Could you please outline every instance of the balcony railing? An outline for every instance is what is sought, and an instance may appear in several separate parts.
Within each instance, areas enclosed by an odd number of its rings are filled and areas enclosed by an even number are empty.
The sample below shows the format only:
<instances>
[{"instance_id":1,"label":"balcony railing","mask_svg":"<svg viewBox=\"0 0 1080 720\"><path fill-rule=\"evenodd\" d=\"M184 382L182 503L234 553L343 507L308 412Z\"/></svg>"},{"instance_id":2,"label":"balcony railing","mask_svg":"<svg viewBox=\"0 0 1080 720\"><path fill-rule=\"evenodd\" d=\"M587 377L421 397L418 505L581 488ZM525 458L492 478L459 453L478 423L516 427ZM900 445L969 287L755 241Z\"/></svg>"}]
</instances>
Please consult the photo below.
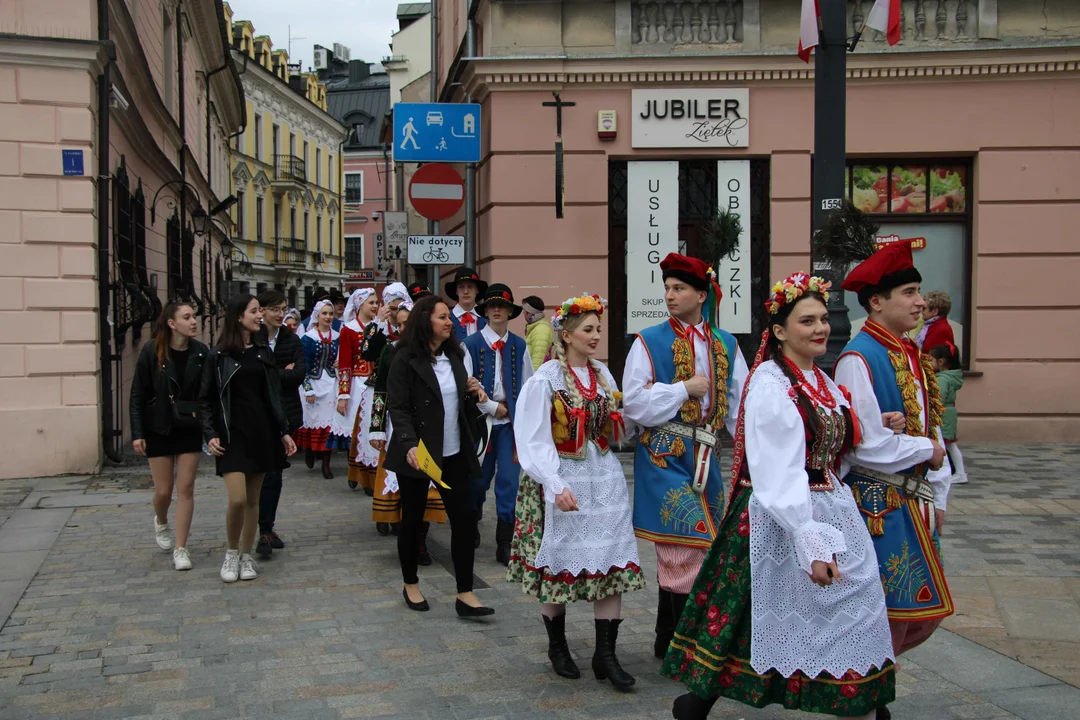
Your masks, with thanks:
<instances>
[{"instance_id":1,"label":"balcony railing","mask_svg":"<svg viewBox=\"0 0 1080 720\"><path fill-rule=\"evenodd\" d=\"M306 267L307 259L306 243L302 240L293 238L275 238L276 251L275 264L278 265Z\"/></svg>"},{"instance_id":2,"label":"balcony railing","mask_svg":"<svg viewBox=\"0 0 1080 720\"><path fill-rule=\"evenodd\" d=\"M304 160L293 155L286 155L280 154L275 156L275 180L281 180L303 182L307 181L306 170L306 164Z\"/></svg>"}]
</instances>

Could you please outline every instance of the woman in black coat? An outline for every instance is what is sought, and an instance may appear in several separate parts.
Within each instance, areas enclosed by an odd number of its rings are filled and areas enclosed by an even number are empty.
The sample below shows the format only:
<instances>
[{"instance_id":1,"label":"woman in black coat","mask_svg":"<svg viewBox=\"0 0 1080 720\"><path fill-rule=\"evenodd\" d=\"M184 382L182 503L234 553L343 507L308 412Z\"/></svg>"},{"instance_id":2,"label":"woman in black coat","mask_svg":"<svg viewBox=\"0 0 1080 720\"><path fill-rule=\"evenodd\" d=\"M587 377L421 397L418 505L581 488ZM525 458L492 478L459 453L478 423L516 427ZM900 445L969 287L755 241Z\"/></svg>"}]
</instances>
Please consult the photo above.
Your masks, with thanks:
<instances>
[{"instance_id":1,"label":"woman in black coat","mask_svg":"<svg viewBox=\"0 0 1080 720\"><path fill-rule=\"evenodd\" d=\"M477 617L494 614L494 610L483 606L473 592L474 539L477 521L470 503L471 479L481 472L475 449L480 414L476 404L487 399L478 382L467 375L461 349L455 337L448 305L438 297L426 297L417 302L401 339L387 379L388 407L393 428L384 467L398 474L402 513L397 547L405 585L403 593L408 608L424 612L430 607L418 588L417 557L419 532L425 510L430 479L420 468L417 449L421 441L441 472L443 486L437 483L451 526L451 550L457 586L456 612L463 617Z\"/></svg>"},{"instance_id":2,"label":"woman in black coat","mask_svg":"<svg viewBox=\"0 0 1080 720\"><path fill-rule=\"evenodd\" d=\"M230 299L226 305L221 337L206 363L200 392L199 407L204 436L210 450L217 458L217 474L225 480L229 503L226 518L227 550L221 573L222 581L252 580L257 577L256 566L250 555L258 525L260 492L264 474L288 467L285 457L296 452L282 403L280 375L265 335L259 332L262 318L261 306L255 297L242 293Z\"/></svg>"},{"instance_id":3,"label":"woman in black coat","mask_svg":"<svg viewBox=\"0 0 1080 720\"><path fill-rule=\"evenodd\" d=\"M209 353L207 346L194 339L198 331L196 315L192 305L177 301L167 303L157 322L152 340L144 345L137 359L130 397L130 416L134 452L148 458L155 489L153 497L155 542L163 550L173 550L173 563L176 570L189 570L192 566L186 546L193 516L193 493L203 440L197 413L198 392L204 363ZM173 494L174 472L177 495L175 546L169 532L167 517Z\"/></svg>"}]
</instances>

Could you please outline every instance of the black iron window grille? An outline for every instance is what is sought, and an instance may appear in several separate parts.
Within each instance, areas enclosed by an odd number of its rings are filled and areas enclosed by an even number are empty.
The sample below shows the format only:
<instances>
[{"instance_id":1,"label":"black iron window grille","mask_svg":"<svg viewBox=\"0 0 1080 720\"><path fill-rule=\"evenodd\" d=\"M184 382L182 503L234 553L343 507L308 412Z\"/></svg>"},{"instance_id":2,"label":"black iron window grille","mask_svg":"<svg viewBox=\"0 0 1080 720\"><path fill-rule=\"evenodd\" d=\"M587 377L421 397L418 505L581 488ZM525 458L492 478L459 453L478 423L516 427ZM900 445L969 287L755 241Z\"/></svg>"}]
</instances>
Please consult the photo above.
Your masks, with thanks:
<instances>
[{"instance_id":1,"label":"black iron window grille","mask_svg":"<svg viewBox=\"0 0 1080 720\"><path fill-rule=\"evenodd\" d=\"M133 342L138 342L141 336L141 327L152 319L155 311L161 309L150 291L145 269L145 207L141 186L134 196L130 190L130 181L126 166L126 158L122 155L120 164L113 178L113 264L115 269L112 275L114 327L115 340L119 348L125 344L127 331L132 330Z\"/></svg>"},{"instance_id":2,"label":"black iron window grille","mask_svg":"<svg viewBox=\"0 0 1080 720\"><path fill-rule=\"evenodd\" d=\"M169 298L175 298L183 289L181 238L180 218L175 212L167 221L166 228L167 262L167 294Z\"/></svg>"},{"instance_id":3,"label":"black iron window grille","mask_svg":"<svg viewBox=\"0 0 1080 720\"><path fill-rule=\"evenodd\" d=\"M362 269L363 265L363 236L347 236L345 239L345 271L356 271Z\"/></svg>"}]
</instances>

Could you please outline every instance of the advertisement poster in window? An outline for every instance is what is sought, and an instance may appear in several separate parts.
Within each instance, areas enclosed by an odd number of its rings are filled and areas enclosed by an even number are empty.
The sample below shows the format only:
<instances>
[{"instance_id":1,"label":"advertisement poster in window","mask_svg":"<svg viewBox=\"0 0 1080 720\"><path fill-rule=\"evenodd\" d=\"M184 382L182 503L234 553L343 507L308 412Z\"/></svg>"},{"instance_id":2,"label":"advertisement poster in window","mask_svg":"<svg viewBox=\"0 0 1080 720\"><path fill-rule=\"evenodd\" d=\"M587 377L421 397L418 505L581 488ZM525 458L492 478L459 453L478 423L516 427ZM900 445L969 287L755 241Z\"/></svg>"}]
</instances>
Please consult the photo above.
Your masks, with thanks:
<instances>
[{"instance_id":1,"label":"advertisement poster in window","mask_svg":"<svg viewBox=\"0 0 1080 720\"><path fill-rule=\"evenodd\" d=\"M949 294L952 304L947 320L952 328L957 346L963 349L965 333L964 320L967 316L967 294L965 286L966 238L967 229L964 223L891 223L882 221L878 237L880 243L904 240L912 240L914 264L922 276L921 291L923 296L932 291L943 291ZM853 335L861 329L866 319L866 313L856 300L852 292L847 295Z\"/></svg>"}]
</instances>

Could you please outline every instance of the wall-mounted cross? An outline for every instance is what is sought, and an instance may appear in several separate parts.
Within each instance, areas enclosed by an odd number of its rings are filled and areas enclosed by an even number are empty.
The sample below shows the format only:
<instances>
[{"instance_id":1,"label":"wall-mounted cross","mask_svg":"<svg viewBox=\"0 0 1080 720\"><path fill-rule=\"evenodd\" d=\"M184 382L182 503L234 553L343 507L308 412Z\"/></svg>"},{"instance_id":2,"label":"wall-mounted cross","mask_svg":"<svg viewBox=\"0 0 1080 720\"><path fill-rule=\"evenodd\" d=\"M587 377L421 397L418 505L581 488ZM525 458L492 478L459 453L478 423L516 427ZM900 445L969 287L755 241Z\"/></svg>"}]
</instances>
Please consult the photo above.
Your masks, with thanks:
<instances>
[{"instance_id":1,"label":"wall-mounted cross","mask_svg":"<svg viewBox=\"0 0 1080 720\"><path fill-rule=\"evenodd\" d=\"M557 132L555 144L555 159L556 163L555 192L556 218L562 220L564 207L564 164L562 134L562 107L575 107L577 102L562 102L559 91L552 91L555 101L546 101L541 104L545 107L552 107L556 108Z\"/></svg>"}]
</instances>

